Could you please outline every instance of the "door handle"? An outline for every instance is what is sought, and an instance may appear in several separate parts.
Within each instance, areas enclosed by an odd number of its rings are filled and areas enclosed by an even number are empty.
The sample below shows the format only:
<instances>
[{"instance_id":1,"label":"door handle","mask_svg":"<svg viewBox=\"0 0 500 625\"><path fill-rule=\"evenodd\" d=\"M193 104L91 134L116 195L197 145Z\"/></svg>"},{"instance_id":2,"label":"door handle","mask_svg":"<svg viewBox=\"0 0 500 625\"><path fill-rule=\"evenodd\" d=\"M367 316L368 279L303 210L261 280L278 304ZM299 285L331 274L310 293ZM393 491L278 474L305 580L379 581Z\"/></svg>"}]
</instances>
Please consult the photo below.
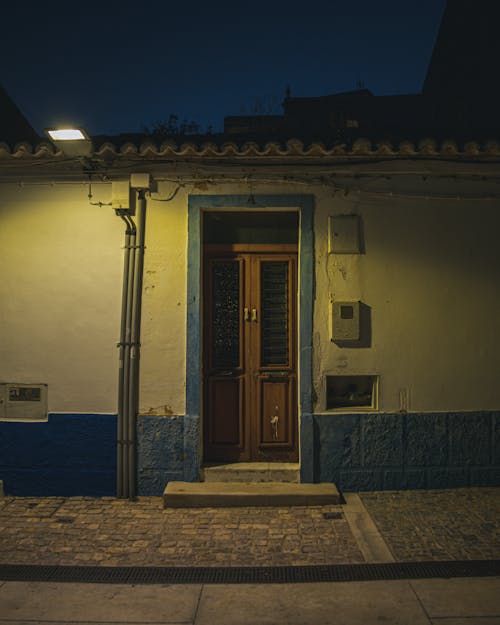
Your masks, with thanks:
<instances>
[{"instance_id":1,"label":"door handle","mask_svg":"<svg viewBox=\"0 0 500 625\"><path fill-rule=\"evenodd\" d=\"M277 440L278 438L278 430L279 416L275 415L270 418L270 422L272 427L272 432L273 440Z\"/></svg>"},{"instance_id":2,"label":"door handle","mask_svg":"<svg viewBox=\"0 0 500 625\"><path fill-rule=\"evenodd\" d=\"M257 310L256 308L252 308L251 315L251 320L257 322Z\"/></svg>"},{"instance_id":3,"label":"door handle","mask_svg":"<svg viewBox=\"0 0 500 625\"><path fill-rule=\"evenodd\" d=\"M249 319L249 309L248 307L244 307L243 312L243 317L245 321L248 321Z\"/></svg>"}]
</instances>

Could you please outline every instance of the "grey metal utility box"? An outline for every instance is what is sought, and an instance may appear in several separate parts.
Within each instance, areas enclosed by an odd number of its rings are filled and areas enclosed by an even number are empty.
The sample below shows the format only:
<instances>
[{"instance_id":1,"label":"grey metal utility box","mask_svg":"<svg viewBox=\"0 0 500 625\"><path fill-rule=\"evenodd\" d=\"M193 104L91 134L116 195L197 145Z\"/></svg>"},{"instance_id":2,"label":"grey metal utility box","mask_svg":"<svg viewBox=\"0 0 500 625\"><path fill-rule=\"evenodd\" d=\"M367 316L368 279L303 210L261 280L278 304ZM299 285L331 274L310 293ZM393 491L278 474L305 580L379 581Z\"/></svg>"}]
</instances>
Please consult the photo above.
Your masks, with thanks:
<instances>
[{"instance_id":1,"label":"grey metal utility box","mask_svg":"<svg viewBox=\"0 0 500 625\"><path fill-rule=\"evenodd\" d=\"M359 341L360 337L360 301L334 301L332 304L332 341Z\"/></svg>"},{"instance_id":2,"label":"grey metal utility box","mask_svg":"<svg viewBox=\"0 0 500 625\"><path fill-rule=\"evenodd\" d=\"M0 421L46 421L48 418L47 405L47 384L7 383L0 383Z\"/></svg>"}]
</instances>

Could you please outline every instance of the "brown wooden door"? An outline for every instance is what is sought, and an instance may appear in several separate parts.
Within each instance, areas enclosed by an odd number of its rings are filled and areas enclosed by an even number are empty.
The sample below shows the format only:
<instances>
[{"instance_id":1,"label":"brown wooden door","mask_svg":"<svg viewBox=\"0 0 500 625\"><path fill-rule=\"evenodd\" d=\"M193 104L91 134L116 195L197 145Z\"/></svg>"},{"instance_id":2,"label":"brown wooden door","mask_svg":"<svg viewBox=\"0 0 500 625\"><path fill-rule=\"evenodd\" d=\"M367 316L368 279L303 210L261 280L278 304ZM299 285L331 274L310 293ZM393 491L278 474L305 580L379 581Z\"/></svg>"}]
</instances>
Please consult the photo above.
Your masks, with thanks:
<instances>
[{"instance_id":1,"label":"brown wooden door","mask_svg":"<svg viewBox=\"0 0 500 625\"><path fill-rule=\"evenodd\" d=\"M296 274L296 253L256 252L206 253L204 267L204 456L206 461L298 461L297 428L296 327L296 303L297 297Z\"/></svg>"}]
</instances>

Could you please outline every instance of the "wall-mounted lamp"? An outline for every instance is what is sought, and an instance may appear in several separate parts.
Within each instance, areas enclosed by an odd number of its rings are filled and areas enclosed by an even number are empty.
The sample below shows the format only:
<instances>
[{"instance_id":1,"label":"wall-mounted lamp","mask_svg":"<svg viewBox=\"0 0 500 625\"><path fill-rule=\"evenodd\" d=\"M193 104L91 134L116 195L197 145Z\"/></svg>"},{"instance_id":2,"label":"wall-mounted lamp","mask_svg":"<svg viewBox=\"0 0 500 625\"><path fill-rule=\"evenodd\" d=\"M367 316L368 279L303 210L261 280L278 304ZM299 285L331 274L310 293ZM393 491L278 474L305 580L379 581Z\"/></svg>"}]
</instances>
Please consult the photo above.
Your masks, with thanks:
<instances>
[{"instance_id":1,"label":"wall-mounted lamp","mask_svg":"<svg viewBox=\"0 0 500 625\"><path fill-rule=\"evenodd\" d=\"M46 129L45 132L55 146L62 151L65 156L77 158L90 158L93 152L93 144L88 134L81 128L73 128L67 127L56 129Z\"/></svg>"}]
</instances>

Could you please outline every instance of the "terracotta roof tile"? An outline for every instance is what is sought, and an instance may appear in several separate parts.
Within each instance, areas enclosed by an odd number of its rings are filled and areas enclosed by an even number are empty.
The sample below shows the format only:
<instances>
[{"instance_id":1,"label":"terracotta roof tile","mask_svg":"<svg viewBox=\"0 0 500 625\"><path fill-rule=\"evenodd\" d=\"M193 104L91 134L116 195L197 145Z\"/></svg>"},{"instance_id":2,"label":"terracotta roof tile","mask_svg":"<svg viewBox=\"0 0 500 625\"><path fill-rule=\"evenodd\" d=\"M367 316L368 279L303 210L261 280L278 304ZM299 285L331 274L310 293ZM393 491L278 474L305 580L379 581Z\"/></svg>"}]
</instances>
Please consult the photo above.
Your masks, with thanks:
<instances>
[{"instance_id":1,"label":"terracotta roof tile","mask_svg":"<svg viewBox=\"0 0 500 625\"><path fill-rule=\"evenodd\" d=\"M357 159L361 157L380 158L412 158L424 157L441 158L470 158L477 157L496 158L500 157L500 142L491 140L481 144L471 141L461 145L451 140L446 140L439 143L433 138L425 138L416 144L412 141L403 141L396 145L388 141L374 143L367 139L358 139L351 144L342 144L327 146L322 142L304 143L298 139L291 139L284 143L271 141L261 144L254 141L248 141L241 144L231 141L220 143L206 141L199 143L192 141L183 141L180 145L171 139L159 144L149 140L138 143L127 141L120 145L107 141L98 146L94 153L96 158L118 162L132 158L147 161L167 158L172 159L221 159L233 158L240 159L265 158L273 159L316 158L348 158ZM65 160L65 155L48 142L44 141L34 146L25 142L19 143L12 148L7 143L0 143L0 162L7 160Z\"/></svg>"}]
</instances>

